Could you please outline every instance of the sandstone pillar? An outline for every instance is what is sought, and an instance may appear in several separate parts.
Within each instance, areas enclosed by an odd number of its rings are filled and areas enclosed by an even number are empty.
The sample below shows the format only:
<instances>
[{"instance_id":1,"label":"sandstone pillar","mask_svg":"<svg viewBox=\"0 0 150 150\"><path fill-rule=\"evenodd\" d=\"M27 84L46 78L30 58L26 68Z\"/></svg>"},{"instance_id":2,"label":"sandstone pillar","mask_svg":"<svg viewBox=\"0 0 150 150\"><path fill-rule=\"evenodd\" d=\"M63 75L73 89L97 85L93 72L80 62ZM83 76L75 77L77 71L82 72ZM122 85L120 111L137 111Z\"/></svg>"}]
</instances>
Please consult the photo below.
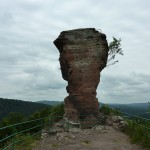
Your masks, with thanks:
<instances>
[{"instance_id":1,"label":"sandstone pillar","mask_svg":"<svg viewBox=\"0 0 150 150\"><path fill-rule=\"evenodd\" d=\"M62 33L59 36L54 42L55 45L58 49L60 53L60 58L59 58L62 74L64 80L68 81L68 85L66 89L69 94L65 99L65 117L70 118L74 123L79 121L86 125L90 122L90 126L94 125L97 121L99 116L99 107L98 100L96 97L96 90L98 85L100 81L100 72L105 68L107 60L108 54L108 46L105 34L99 32L93 28L86 28L84 29L78 29L60 32Z\"/></svg>"}]
</instances>

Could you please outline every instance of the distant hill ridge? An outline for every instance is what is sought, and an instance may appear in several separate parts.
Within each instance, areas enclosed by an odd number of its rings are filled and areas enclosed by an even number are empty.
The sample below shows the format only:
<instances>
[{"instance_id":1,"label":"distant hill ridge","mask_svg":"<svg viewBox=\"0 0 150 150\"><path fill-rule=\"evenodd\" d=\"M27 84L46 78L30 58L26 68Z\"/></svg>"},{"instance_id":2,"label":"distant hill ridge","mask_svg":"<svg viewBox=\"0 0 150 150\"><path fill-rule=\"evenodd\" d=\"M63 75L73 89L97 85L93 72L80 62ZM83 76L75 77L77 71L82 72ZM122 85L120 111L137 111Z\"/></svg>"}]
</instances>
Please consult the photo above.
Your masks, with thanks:
<instances>
[{"instance_id":1,"label":"distant hill ridge","mask_svg":"<svg viewBox=\"0 0 150 150\"><path fill-rule=\"evenodd\" d=\"M29 102L30 101L25 101L13 99L0 98L0 120L5 117L11 112L21 113L22 114L27 116L30 115L35 112L44 108L46 108L50 106L48 105L39 103Z\"/></svg>"},{"instance_id":2,"label":"distant hill ridge","mask_svg":"<svg viewBox=\"0 0 150 150\"><path fill-rule=\"evenodd\" d=\"M106 104L109 106L113 108L115 108L119 109L119 110L124 112L127 113L143 117L148 118L150 118L150 114L148 108L149 110L150 105L147 103L132 103L130 104ZM55 105L57 105L63 102L61 101L52 101L44 100L42 101L38 101L36 102L41 103L54 106ZM104 104L99 102L100 106L100 107L104 105Z\"/></svg>"},{"instance_id":3,"label":"distant hill ridge","mask_svg":"<svg viewBox=\"0 0 150 150\"><path fill-rule=\"evenodd\" d=\"M147 103L132 103L130 104L109 104L110 107L119 109L120 110L127 113L139 116L146 118L150 118L150 109L149 111L150 105Z\"/></svg>"},{"instance_id":4,"label":"distant hill ridge","mask_svg":"<svg viewBox=\"0 0 150 150\"><path fill-rule=\"evenodd\" d=\"M12 99L0 98L0 120L4 117L5 117L11 112L16 112L21 113L25 115L29 115L44 108L46 108L50 106L54 106L59 104L63 102L64 101L51 101L45 100L33 102L20 100ZM116 108L124 112L129 113L135 115L142 116L140 117L150 118L150 113L147 112L149 112L148 109L150 106L148 103L135 103L131 104L106 104L113 108ZM105 104L101 103L100 102L100 107Z\"/></svg>"},{"instance_id":5,"label":"distant hill ridge","mask_svg":"<svg viewBox=\"0 0 150 150\"><path fill-rule=\"evenodd\" d=\"M44 104L54 106L59 104L63 102L61 101L53 101L43 100L41 101L36 101L36 103Z\"/></svg>"}]
</instances>

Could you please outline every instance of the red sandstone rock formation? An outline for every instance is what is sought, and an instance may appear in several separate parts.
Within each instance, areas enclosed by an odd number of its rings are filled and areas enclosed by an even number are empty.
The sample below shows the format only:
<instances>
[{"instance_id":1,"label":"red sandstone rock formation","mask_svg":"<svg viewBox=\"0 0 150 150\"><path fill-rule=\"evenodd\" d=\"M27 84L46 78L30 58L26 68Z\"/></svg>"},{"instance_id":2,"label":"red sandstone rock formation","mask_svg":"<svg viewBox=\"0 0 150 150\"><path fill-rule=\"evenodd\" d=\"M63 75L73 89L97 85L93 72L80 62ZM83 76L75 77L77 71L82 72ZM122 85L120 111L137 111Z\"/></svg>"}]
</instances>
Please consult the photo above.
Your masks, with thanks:
<instances>
[{"instance_id":1,"label":"red sandstone rock formation","mask_svg":"<svg viewBox=\"0 0 150 150\"><path fill-rule=\"evenodd\" d=\"M100 73L105 67L107 62L108 52L108 46L105 34L99 32L93 28L87 28L83 29L78 29L60 32L62 33L59 36L54 42L55 46L59 49L60 55L59 61L61 66L62 76L64 80L68 81L68 85L66 89L69 94L65 99L65 116L69 118L74 122L81 121L85 124L89 121L93 122L92 125L98 120L99 112L99 107L98 100L96 97L96 90L98 85L100 81Z\"/></svg>"}]
</instances>

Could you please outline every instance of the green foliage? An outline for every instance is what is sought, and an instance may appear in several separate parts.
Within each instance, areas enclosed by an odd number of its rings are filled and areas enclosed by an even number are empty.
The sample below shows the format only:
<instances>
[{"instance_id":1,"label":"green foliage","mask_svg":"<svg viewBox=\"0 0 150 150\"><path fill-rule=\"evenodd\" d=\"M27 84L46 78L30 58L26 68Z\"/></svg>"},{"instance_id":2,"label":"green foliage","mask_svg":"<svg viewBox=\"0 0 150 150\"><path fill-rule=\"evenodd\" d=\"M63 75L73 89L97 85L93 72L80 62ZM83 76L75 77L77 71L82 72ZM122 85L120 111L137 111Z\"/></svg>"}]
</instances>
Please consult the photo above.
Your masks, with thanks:
<instances>
[{"instance_id":1,"label":"green foliage","mask_svg":"<svg viewBox=\"0 0 150 150\"><path fill-rule=\"evenodd\" d=\"M64 109L64 103L60 103L62 104L57 105L52 108L51 121L51 123L58 121L63 118L64 112L65 114Z\"/></svg>"},{"instance_id":2,"label":"green foliage","mask_svg":"<svg viewBox=\"0 0 150 150\"><path fill-rule=\"evenodd\" d=\"M6 120L7 120L8 124L14 124L19 122L23 122L25 120L25 116L23 114L19 113L18 113L13 112L9 113L7 117L3 119ZM2 120L2 122L3 122L3 121Z\"/></svg>"},{"instance_id":3,"label":"green foliage","mask_svg":"<svg viewBox=\"0 0 150 150\"><path fill-rule=\"evenodd\" d=\"M134 121L136 120L128 120L128 125L124 131L126 133L129 135L132 143L135 143L143 145L145 147L150 148L150 141L149 143L150 139L150 121L147 121L147 123L144 122L139 124L136 122Z\"/></svg>"},{"instance_id":4,"label":"green foliage","mask_svg":"<svg viewBox=\"0 0 150 150\"><path fill-rule=\"evenodd\" d=\"M109 47L109 55L111 55L111 56L115 54L118 54L123 55L123 52L121 46L121 42L120 44L121 40L120 38L119 40L114 37L113 36L113 40L114 41L110 42Z\"/></svg>"},{"instance_id":5,"label":"green foliage","mask_svg":"<svg viewBox=\"0 0 150 150\"><path fill-rule=\"evenodd\" d=\"M112 115L110 114L115 115L121 115L121 112L119 110L115 109L113 109L107 105L103 105L100 109L100 112L104 114L105 115Z\"/></svg>"},{"instance_id":6,"label":"green foliage","mask_svg":"<svg viewBox=\"0 0 150 150\"><path fill-rule=\"evenodd\" d=\"M57 112L57 115L62 116L64 115L64 103L60 103L62 104L57 105L52 108L52 113Z\"/></svg>"},{"instance_id":7,"label":"green foliage","mask_svg":"<svg viewBox=\"0 0 150 150\"><path fill-rule=\"evenodd\" d=\"M40 113L39 115L42 119L42 117L49 116L52 112L53 107L52 106L48 106L50 107L44 108L43 109L39 111Z\"/></svg>"},{"instance_id":8,"label":"green foliage","mask_svg":"<svg viewBox=\"0 0 150 150\"><path fill-rule=\"evenodd\" d=\"M123 52L121 46L121 39L117 39L114 37L113 36L113 40L114 41L110 42L109 47L108 58L107 62L107 66L113 65L119 61L117 60L118 61L114 61L116 56L116 55L120 54L118 55L123 55Z\"/></svg>"},{"instance_id":9,"label":"green foliage","mask_svg":"<svg viewBox=\"0 0 150 150\"><path fill-rule=\"evenodd\" d=\"M38 132L38 134L33 135L35 136L30 136L30 134L26 134L26 135L24 134L16 136L15 139L13 139L7 143L7 145L11 145L8 149L21 150L23 149L28 150L32 150L36 145L40 139L41 137L41 136ZM13 142L15 141L16 142L17 140L17 144L12 145ZM20 140L23 139L25 140Z\"/></svg>"},{"instance_id":10,"label":"green foliage","mask_svg":"<svg viewBox=\"0 0 150 150\"><path fill-rule=\"evenodd\" d=\"M100 112L101 112L105 115L110 115L111 111L111 109L107 106L109 105L104 105L100 108Z\"/></svg>"},{"instance_id":11,"label":"green foliage","mask_svg":"<svg viewBox=\"0 0 150 150\"><path fill-rule=\"evenodd\" d=\"M150 102L148 102L149 106L148 110L150 114Z\"/></svg>"},{"instance_id":12,"label":"green foliage","mask_svg":"<svg viewBox=\"0 0 150 150\"><path fill-rule=\"evenodd\" d=\"M26 137L40 132L44 126L48 126L49 122L49 118L51 115L52 114L56 114L52 117L56 117L57 115L61 116L61 118L59 117L60 120L64 113L64 105L62 102L61 104L53 107L50 106L46 108L41 110L42 111L37 111L31 115L27 117L26 117L19 113L11 113L6 116L0 123L0 128L3 127L18 123L21 123L18 125L11 126L5 129L1 130L0 131L0 139L2 139L18 132L26 130L27 131L18 134L9 139L2 143L1 142L0 145L1 147L1 144L6 144L7 142L11 142L12 139L19 139L25 136ZM25 122L25 121L27 122L22 124L21 122ZM32 130L27 130L30 129ZM29 122L30 121L32 122ZM31 129L32 128L34 129Z\"/></svg>"},{"instance_id":13,"label":"green foliage","mask_svg":"<svg viewBox=\"0 0 150 150\"><path fill-rule=\"evenodd\" d=\"M28 136L26 135L23 136L18 138L22 139L20 138L26 138L24 141L21 142L15 145L15 150L20 150L24 147L27 147L24 149L28 150L32 150L36 145L36 144L40 139L40 135L33 137L31 137L27 138L26 137Z\"/></svg>"},{"instance_id":14,"label":"green foliage","mask_svg":"<svg viewBox=\"0 0 150 150\"><path fill-rule=\"evenodd\" d=\"M13 112L9 114L8 115L8 116L3 119L0 123L0 128L3 127L13 124L20 122L22 122L26 119L25 118L22 114L18 113L13 113ZM0 139L2 139L8 136L9 135L10 135L16 132L16 129L15 127L11 127L4 129L1 131L0 132ZM21 131L23 129L23 125L20 125L17 129L19 131Z\"/></svg>"},{"instance_id":15,"label":"green foliage","mask_svg":"<svg viewBox=\"0 0 150 150\"><path fill-rule=\"evenodd\" d=\"M133 143L135 143L143 145L145 147L150 148L150 120L139 117L134 116L130 116L130 118L125 120L128 122L128 125L123 131L130 136L132 144ZM100 109L100 113L101 112L105 115L119 115L123 116L127 114L122 113L118 110L113 109L111 108L107 105L103 105Z\"/></svg>"},{"instance_id":16,"label":"green foliage","mask_svg":"<svg viewBox=\"0 0 150 150\"><path fill-rule=\"evenodd\" d=\"M12 99L8 99L0 98L0 120L7 116L10 112L20 113L26 116L28 116L32 114L37 111L39 111L44 108L49 108L50 106L43 104L33 102L25 101L18 100Z\"/></svg>"},{"instance_id":17,"label":"green foliage","mask_svg":"<svg viewBox=\"0 0 150 150\"><path fill-rule=\"evenodd\" d=\"M145 118L149 118L150 120L150 113L148 113L148 109L149 105L148 103L137 103L133 104L109 104L110 107L117 109L123 112L138 116Z\"/></svg>"}]
</instances>

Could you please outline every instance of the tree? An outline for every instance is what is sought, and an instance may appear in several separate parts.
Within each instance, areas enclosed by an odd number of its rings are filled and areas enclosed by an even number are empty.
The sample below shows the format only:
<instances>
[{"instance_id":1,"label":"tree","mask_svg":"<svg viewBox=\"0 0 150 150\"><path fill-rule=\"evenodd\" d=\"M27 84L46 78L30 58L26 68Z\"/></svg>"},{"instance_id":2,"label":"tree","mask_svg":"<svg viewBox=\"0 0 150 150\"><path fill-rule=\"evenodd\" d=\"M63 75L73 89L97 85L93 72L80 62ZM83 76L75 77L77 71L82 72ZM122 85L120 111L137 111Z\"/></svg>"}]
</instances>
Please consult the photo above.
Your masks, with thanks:
<instances>
[{"instance_id":1,"label":"tree","mask_svg":"<svg viewBox=\"0 0 150 150\"><path fill-rule=\"evenodd\" d=\"M24 121L25 120L25 116L23 114L14 112L9 113L5 118L2 118L4 119L0 122L0 126L6 126L12 124L18 123Z\"/></svg>"},{"instance_id":2,"label":"tree","mask_svg":"<svg viewBox=\"0 0 150 150\"><path fill-rule=\"evenodd\" d=\"M114 59L117 57L115 56L119 54L119 55L123 55L123 51L121 47L121 39L117 39L114 37L113 36L113 40L114 41L110 42L109 47L108 58L107 63L107 67L115 64L119 61Z\"/></svg>"},{"instance_id":3,"label":"tree","mask_svg":"<svg viewBox=\"0 0 150 150\"><path fill-rule=\"evenodd\" d=\"M148 102L149 107L148 108L149 114L150 112L150 102Z\"/></svg>"}]
</instances>

